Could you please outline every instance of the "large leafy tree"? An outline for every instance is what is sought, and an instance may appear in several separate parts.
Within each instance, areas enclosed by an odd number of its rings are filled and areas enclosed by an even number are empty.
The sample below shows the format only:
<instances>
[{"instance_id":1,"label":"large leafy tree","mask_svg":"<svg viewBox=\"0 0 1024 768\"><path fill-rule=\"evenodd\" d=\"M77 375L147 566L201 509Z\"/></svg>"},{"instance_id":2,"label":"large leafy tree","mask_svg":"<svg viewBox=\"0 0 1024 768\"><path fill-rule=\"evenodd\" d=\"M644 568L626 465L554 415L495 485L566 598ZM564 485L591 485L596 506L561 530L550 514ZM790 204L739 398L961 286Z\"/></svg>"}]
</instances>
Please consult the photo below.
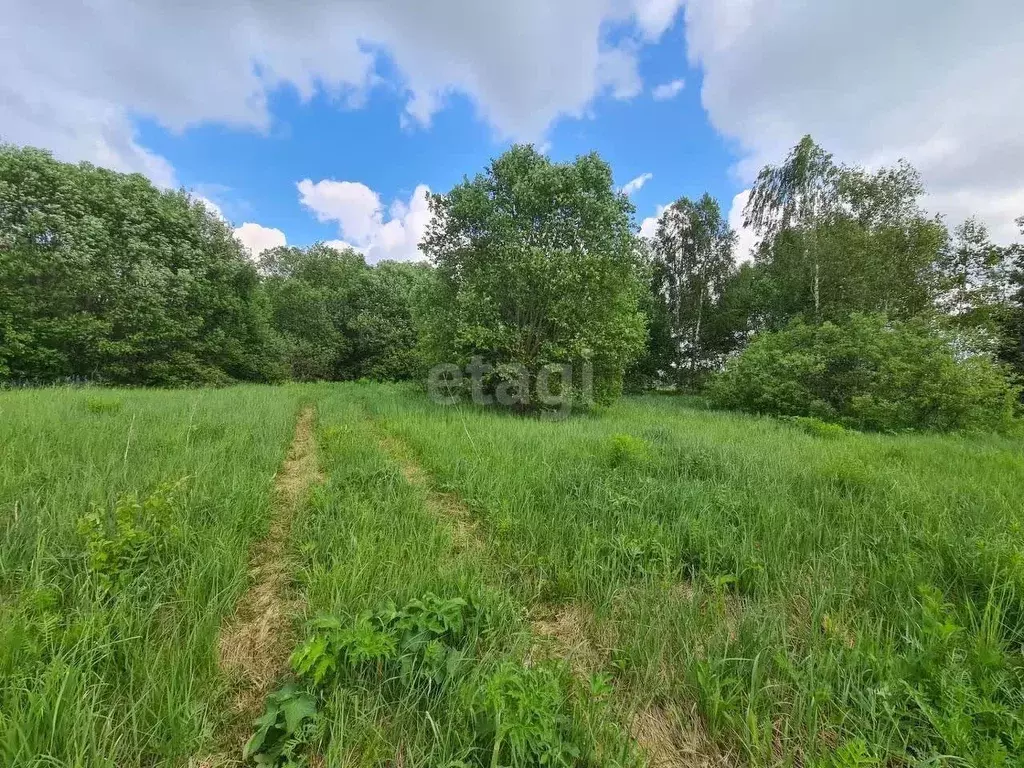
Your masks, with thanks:
<instances>
[{"instance_id":1,"label":"large leafy tree","mask_svg":"<svg viewBox=\"0 0 1024 768\"><path fill-rule=\"evenodd\" d=\"M418 338L417 309L431 279L431 269L428 264L414 263L381 262L371 269L353 326L357 376L379 380L398 380L420 378L426 373Z\"/></svg>"},{"instance_id":2,"label":"large leafy tree","mask_svg":"<svg viewBox=\"0 0 1024 768\"><path fill-rule=\"evenodd\" d=\"M1015 249L1000 247L990 240L987 228L974 218L965 221L955 229L952 237L936 262L937 301L939 309L949 316L955 326L970 330L976 330L989 337L997 336L999 324L1009 298L1012 263Z\"/></svg>"},{"instance_id":3,"label":"large leafy tree","mask_svg":"<svg viewBox=\"0 0 1024 768\"><path fill-rule=\"evenodd\" d=\"M759 316L770 327L780 328L796 316L814 322L845 319L851 312L884 312L895 318L909 318L932 307L936 289L933 266L947 243L947 232L940 220L926 216L917 203L923 191L917 171L904 163L872 173L835 164L830 155L805 136L782 165L765 167L751 191L745 220L763 238L755 259L761 274Z\"/></svg>"},{"instance_id":4,"label":"large leafy tree","mask_svg":"<svg viewBox=\"0 0 1024 768\"><path fill-rule=\"evenodd\" d=\"M656 295L664 302L676 353L672 365L681 380L694 381L717 360L719 347L711 341L720 339L715 323L708 321L716 312L727 281L735 266L733 253L736 237L723 217L718 202L707 193L695 202L684 196L667 208L660 217L653 245L655 284Z\"/></svg>"},{"instance_id":5,"label":"large leafy tree","mask_svg":"<svg viewBox=\"0 0 1024 768\"><path fill-rule=\"evenodd\" d=\"M572 364L577 375L585 362L593 366L594 395L598 401L609 401L621 391L624 369L641 354L644 337L644 318L637 305L643 289L641 250L631 220L633 209L627 198L615 191L609 166L594 153L565 164L554 163L528 146L515 146L490 164L486 171L431 199L432 220L421 246L437 268L426 335L435 360L463 365L478 355L495 367L498 379L506 372L526 370L533 376L546 364Z\"/></svg>"},{"instance_id":6,"label":"large leafy tree","mask_svg":"<svg viewBox=\"0 0 1024 768\"><path fill-rule=\"evenodd\" d=\"M225 222L183 192L160 191L141 175L125 175L83 164L67 165L36 149L0 148L0 374L20 380L43 382L67 379L95 379L114 383L162 385L274 378L277 372L268 327L257 301L258 276Z\"/></svg>"},{"instance_id":7,"label":"large leafy tree","mask_svg":"<svg viewBox=\"0 0 1024 768\"><path fill-rule=\"evenodd\" d=\"M816 241L816 226L836 205L838 171L830 154L814 143L810 136L804 136L787 157L783 165L763 167L751 190L745 212L745 225L751 228L768 243L788 231L799 231L805 234L798 248L801 257L797 266L807 275L799 275L799 281L809 285L814 305L815 318L819 316L821 275L820 254Z\"/></svg>"}]
</instances>

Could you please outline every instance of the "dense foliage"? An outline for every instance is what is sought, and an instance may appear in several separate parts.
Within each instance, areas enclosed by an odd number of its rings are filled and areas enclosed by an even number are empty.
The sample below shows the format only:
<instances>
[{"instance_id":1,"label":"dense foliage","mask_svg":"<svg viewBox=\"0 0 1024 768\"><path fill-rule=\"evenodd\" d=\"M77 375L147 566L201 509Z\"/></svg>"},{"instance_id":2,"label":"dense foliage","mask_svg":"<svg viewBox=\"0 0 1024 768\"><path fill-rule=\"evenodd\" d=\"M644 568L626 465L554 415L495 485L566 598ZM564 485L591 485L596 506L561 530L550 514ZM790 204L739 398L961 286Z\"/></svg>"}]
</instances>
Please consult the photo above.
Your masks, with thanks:
<instances>
[{"instance_id":1,"label":"dense foliage","mask_svg":"<svg viewBox=\"0 0 1024 768\"><path fill-rule=\"evenodd\" d=\"M1003 372L984 355L957 356L948 342L921 321L892 321L881 315L853 314L841 325L827 321L816 326L797 319L786 330L756 336L742 354L731 360L709 390L713 401L719 405L753 412L814 417L863 429L883 430L926 429L930 430L1001 429L1011 425L1018 392L1006 382Z\"/></svg>"},{"instance_id":2,"label":"dense foliage","mask_svg":"<svg viewBox=\"0 0 1024 768\"><path fill-rule=\"evenodd\" d=\"M253 262L224 220L182 191L160 191L143 177L59 162L40 150L0 148L0 380L28 383L83 380L120 384L170 386L255 381L372 378L390 380L417 376L422 372L413 317L414 300L429 274L426 266L389 263L369 267L358 253L323 246L272 249Z\"/></svg>"},{"instance_id":3,"label":"dense foliage","mask_svg":"<svg viewBox=\"0 0 1024 768\"><path fill-rule=\"evenodd\" d=\"M841 164L806 136L778 165L765 166L752 186L744 219L759 239L749 262L737 263L736 238L715 199L682 197L662 211L651 239L636 236L632 204L613 185L610 167L595 154L556 164L529 146L514 146L477 175L430 199L432 218L420 247L430 263L368 265L358 252L319 244L248 254L225 221L183 191L160 191L143 177L58 162L42 151L0 146L0 383L46 383L71 380L159 386L281 380L426 379L447 365L482 381L484 390L527 411L542 401L541 384L562 403L613 400L624 387L699 390L721 373L713 388L717 402L779 415L807 414L873 429L953 429L1004 424L1004 397L1024 373L1024 247L996 245L980 222L970 219L952 229L922 208L924 190L917 172L904 162L870 172ZM927 387L907 388L906 372L929 377Z\"/></svg>"},{"instance_id":4,"label":"dense foliage","mask_svg":"<svg viewBox=\"0 0 1024 768\"><path fill-rule=\"evenodd\" d=\"M417 349L417 334L413 319L414 304L429 276L427 266L386 262L372 268L353 250L341 251L319 244L307 249L280 247L262 253L260 263L272 326L280 336L280 348L293 380L342 380L366 377L381 380L398 380L418 376L422 368Z\"/></svg>"},{"instance_id":5,"label":"dense foliage","mask_svg":"<svg viewBox=\"0 0 1024 768\"><path fill-rule=\"evenodd\" d=\"M734 267L733 251L736 236L723 217L717 200L706 194L696 202L684 197L669 206L661 216L653 243L655 290L663 299L664 311L673 351L665 366L680 382L694 384L700 381L703 373L718 366L722 352L729 351L727 340L723 339L714 320L722 314L720 305L726 283Z\"/></svg>"},{"instance_id":6,"label":"dense foliage","mask_svg":"<svg viewBox=\"0 0 1024 768\"><path fill-rule=\"evenodd\" d=\"M437 268L427 324L428 336L435 359L464 366L476 355L495 368L491 384L508 377L535 376L546 364L572 365L577 386L585 363L593 366L594 398L601 403L620 394L625 368L641 354L645 329L638 303L643 288L640 245L631 228L632 204L614 189L610 167L595 155L582 156L572 163L555 164L529 146L516 146L491 164L485 172L430 200L434 217L422 246Z\"/></svg>"},{"instance_id":7,"label":"dense foliage","mask_svg":"<svg viewBox=\"0 0 1024 768\"><path fill-rule=\"evenodd\" d=\"M119 384L176 385L195 382L220 383L235 379L268 380L279 376L271 354L270 329L258 309L258 276L226 224L183 193L160 191L141 175L124 175L91 166L60 164L41 151L0 147L0 377L39 383L65 379L100 379Z\"/></svg>"}]
</instances>

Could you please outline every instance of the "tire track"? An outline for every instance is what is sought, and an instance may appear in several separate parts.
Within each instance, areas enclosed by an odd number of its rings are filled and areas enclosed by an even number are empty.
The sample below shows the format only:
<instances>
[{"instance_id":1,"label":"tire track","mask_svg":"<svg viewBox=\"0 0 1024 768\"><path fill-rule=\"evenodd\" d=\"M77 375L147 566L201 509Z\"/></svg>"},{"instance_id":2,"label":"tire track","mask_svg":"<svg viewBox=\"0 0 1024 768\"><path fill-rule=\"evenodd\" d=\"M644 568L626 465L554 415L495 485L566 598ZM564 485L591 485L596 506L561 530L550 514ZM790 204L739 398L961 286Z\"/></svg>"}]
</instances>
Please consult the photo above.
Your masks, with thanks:
<instances>
[{"instance_id":1,"label":"tire track","mask_svg":"<svg viewBox=\"0 0 1024 768\"><path fill-rule=\"evenodd\" d=\"M737 764L727 755L723 755L704 733L700 716L695 710L690 714L688 726L662 706L653 705L624 718L626 729L636 746L646 757L650 768L727 768ZM565 662L577 680L584 681L605 667L614 638L603 637L600 649L591 642L596 632L594 618L589 607L571 603L557 606L547 605L535 606L530 624L533 646L526 660L527 665L539 659L558 658ZM465 502L455 493L440 493L433 485L429 474L417 460L413 451L405 441L384 431L368 413L367 421L383 452L395 462L405 480L423 493L426 507L440 522L451 528L456 549L469 550L486 558L487 543L482 531Z\"/></svg>"},{"instance_id":2,"label":"tire track","mask_svg":"<svg viewBox=\"0 0 1024 768\"><path fill-rule=\"evenodd\" d=\"M231 703L230 724L222 742L229 752L192 763L200 768L238 764L251 722L259 715L267 694L286 668L288 659L296 641L292 618L301 610L301 602L291 591L292 567L287 553L294 516L304 503L311 487L322 480L318 465L314 432L315 410L308 405L300 412L291 446L274 480L274 510L268 535L254 547L249 566L250 586L238 602L235 614L221 631L218 647L219 665L222 671L237 678L238 685Z\"/></svg>"}]
</instances>

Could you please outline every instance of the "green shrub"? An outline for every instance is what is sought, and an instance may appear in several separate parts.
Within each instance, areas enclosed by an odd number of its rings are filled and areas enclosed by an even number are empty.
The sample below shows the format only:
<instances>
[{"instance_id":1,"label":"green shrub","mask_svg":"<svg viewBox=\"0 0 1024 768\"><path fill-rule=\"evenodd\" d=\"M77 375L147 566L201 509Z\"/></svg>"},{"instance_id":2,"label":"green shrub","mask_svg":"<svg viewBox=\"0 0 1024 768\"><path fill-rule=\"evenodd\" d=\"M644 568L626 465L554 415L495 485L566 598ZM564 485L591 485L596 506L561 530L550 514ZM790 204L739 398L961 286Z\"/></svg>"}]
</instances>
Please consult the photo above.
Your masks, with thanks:
<instances>
[{"instance_id":1,"label":"green shrub","mask_svg":"<svg viewBox=\"0 0 1024 768\"><path fill-rule=\"evenodd\" d=\"M853 314L844 324L809 325L797 320L783 331L762 333L714 379L708 391L714 405L757 413L814 418L866 430L1008 430L1014 425L1018 389L1007 381L1002 369L986 357L957 355L949 343L921 321L895 322L882 315Z\"/></svg>"},{"instance_id":2,"label":"green shrub","mask_svg":"<svg viewBox=\"0 0 1024 768\"><path fill-rule=\"evenodd\" d=\"M156 555L181 533L172 522L178 484L164 484L146 498L140 499L137 494L128 494L119 498L112 509L98 506L78 519L78 531L84 540L87 571L95 580L101 594L110 594L129 587L144 588L146 582L140 578L142 571L151 565Z\"/></svg>"},{"instance_id":3,"label":"green shrub","mask_svg":"<svg viewBox=\"0 0 1024 768\"><path fill-rule=\"evenodd\" d=\"M551 662L528 668L506 661L480 687L468 688L469 708L475 719L475 730L479 737L483 751L490 754L489 765L541 765L556 768L577 765L581 752L572 735L571 707L568 697L563 668Z\"/></svg>"},{"instance_id":4,"label":"green shrub","mask_svg":"<svg viewBox=\"0 0 1024 768\"><path fill-rule=\"evenodd\" d=\"M839 438L848 432L841 424L827 422L815 417L792 416L790 417L783 417L783 420L812 436L827 439L832 439Z\"/></svg>"},{"instance_id":5,"label":"green shrub","mask_svg":"<svg viewBox=\"0 0 1024 768\"><path fill-rule=\"evenodd\" d=\"M606 446L609 464L613 467L629 466L647 463L651 456L650 445L644 440L628 434L616 434L609 437L606 442Z\"/></svg>"}]
</instances>

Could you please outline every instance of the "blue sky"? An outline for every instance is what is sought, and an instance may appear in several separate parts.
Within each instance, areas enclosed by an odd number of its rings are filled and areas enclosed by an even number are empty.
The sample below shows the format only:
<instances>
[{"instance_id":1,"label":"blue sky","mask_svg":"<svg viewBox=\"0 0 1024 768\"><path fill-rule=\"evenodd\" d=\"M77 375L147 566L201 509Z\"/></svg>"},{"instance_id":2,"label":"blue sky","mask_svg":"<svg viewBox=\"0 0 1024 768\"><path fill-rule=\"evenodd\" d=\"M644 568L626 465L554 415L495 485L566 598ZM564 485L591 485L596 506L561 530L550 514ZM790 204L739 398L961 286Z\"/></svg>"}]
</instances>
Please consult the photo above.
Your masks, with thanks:
<instances>
[{"instance_id":1,"label":"blue sky","mask_svg":"<svg viewBox=\"0 0 1024 768\"><path fill-rule=\"evenodd\" d=\"M632 193L638 224L649 228L660 205L710 191L737 228L746 191L762 164L778 161L807 132L841 161L877 167L905 157L919 168L929 192L923 203L953 223L977 214L1002 242L1017 234L1012 220L1024 212L1024 72L1018 48L1024 36L1024 6L1017 0L988 0L983 4L874 0L530 0L492 4L474 0L305 0L234 0L182 5L149 0L101 0L77 4L43 0L7 8L0 49L0 140L43 147L59 158L143 173L163 187L185 186L223 213L252 252L279 243L345 242L361 249L369 260L418 258L416 244L427 220L424 191L442 191L480 170L514 141L533 142L559 161L595 150L611 164L618 185L645 178ZM751 245L751 233L741 232L741 257Z\"/></svg>"},{"instance_id":2,"label":"blue sky","mask_svg":"<svg viewBox=\"0 0 1024 768\"><path fill-rule=\"evenodd\" d=\"M427 126L402 121L404 98L398 91L382 87L369 92L365 103L355 108L321 92L304 102L294 88L285 84L270 94L271 125L263 131L202 124L175 133L153 120L139 120L138 142L170 161L180 183L214 202L232 223L254 222L284 232L290 244L302 245L344 237L336 222L322 222L300 202L296 181L331 179L360 182L379 194L383 201L408 200L418 185L425 184L433 191L447 191L465 175L474 175L514 142L486 122L468 96L453 94ZM699 195L706 191L719 198L726 210L743 186L731 169L738 157L729 151L728 142L710 126L700 100L700 72L688 67L683 44L683 21L681 14L658 42L644 47L637 59L644 89L628 99L605 93L594 98L583 116L558 118L535 144L554 160L564 161L595 150L611 165L618 185L651 174L631 197L637 208L637 224L654 214L658 206L684 195ZM655 98L656 87L677 83ZM381 54L381 68L389 68L386 54Z\"/></svg>"}]
</instances>

